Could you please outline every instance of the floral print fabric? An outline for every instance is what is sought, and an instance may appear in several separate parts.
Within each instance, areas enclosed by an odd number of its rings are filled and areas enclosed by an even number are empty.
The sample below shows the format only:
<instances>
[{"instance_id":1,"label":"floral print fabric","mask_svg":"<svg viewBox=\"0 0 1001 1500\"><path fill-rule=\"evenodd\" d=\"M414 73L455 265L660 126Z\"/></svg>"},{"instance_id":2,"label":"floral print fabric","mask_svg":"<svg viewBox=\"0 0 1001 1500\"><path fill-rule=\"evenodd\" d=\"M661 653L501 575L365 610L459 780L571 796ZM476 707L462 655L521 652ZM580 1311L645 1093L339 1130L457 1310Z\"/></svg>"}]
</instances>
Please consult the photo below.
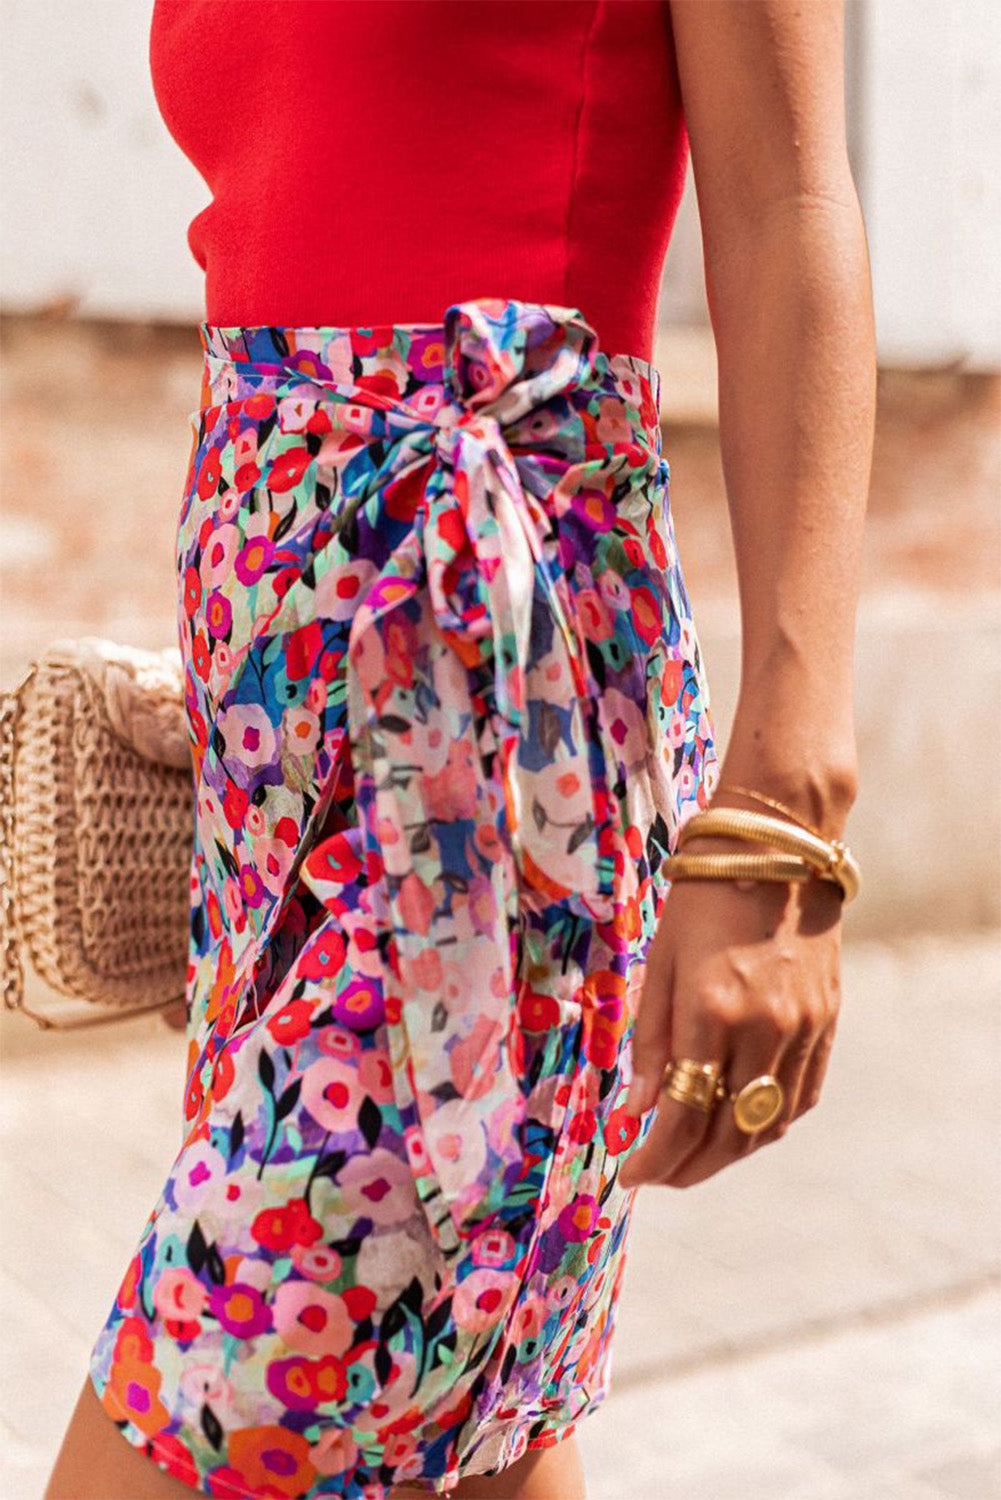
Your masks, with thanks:
<instances>
[{"instance_id":1,"label":"floral print fabric","mask_svg":"<svg viewBox=\"0 0 1001 1500\"><path fill-rule=\"evenodd\" d=\"M659 869L685 820L710 798L718 769L706 682L675 543L658 419L659 374L641 358L605 354L578 309L483 297L450 305L440 325L307 329L201 327L205 374L177 539L181 638L197 796L193 849L187 1082L183 1142L93 1351L91 1376L111 1417L169 1473L218 1497L386 1496L394 1485L421 1479L440 1492L564 1436L605 1394L632 1195L617 1185L618 1164L646 1129L624 1114L630 1032L647 949L667 887Z\"/></svg>"}]
</instances>

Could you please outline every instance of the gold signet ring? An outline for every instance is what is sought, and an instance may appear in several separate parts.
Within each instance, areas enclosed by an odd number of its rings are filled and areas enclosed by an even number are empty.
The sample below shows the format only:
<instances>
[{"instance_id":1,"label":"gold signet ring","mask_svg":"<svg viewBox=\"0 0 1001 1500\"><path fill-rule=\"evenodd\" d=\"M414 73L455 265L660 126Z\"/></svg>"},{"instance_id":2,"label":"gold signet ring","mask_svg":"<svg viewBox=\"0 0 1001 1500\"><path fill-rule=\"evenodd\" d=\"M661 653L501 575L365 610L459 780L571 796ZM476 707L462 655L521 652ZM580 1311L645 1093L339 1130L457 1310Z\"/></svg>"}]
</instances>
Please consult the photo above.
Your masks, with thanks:
<instances>
[{"instance_id":1,"label":"gold signet ring","mask_svg":"<svg viewBox=\"0 0 1001 1500\"><path fill-rule=\"evenodd\" d=\"M784 1092L777 1078L766 1073L752 1080L730 1096L733 1102L735 1123L744 1134L755 1134L769 1127L776 1119L782 1110L784 1102Z\"/></svg>"}]
</instances>

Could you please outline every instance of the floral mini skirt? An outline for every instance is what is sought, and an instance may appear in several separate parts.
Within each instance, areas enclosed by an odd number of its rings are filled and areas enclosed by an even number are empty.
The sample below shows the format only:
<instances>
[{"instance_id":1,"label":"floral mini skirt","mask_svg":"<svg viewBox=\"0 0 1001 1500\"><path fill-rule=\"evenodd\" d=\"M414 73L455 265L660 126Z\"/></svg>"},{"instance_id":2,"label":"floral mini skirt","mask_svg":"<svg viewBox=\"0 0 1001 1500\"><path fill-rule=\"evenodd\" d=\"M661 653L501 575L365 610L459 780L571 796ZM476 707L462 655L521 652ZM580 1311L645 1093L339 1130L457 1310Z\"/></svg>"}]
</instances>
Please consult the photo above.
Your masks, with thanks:
<instances>
[{"instance_id":1,"label":"floral mini skirt","mask_svg":"<svg viewBox=\"0 0 1001 1500\"><path fill-rule=\"evenodd\" d=\"M647 951L668 886L660 869L687 817L706 805L719 775L706 679L677 553L659 428L659 372L643 358L606 354L577 308L479 297L449 305L440 324L369 327L201 327L205 377L177 534L180 636L196 794L192 836L188 1050L182 1143L91 1354L91 1380L126 1439L175 1477L216 1497L383 1497L407 1481L441 1492L563 1438L605 1395L633 1193L619 1186L618 1166L649 1128L624 1113L631 1033Z\"/></svg>"}]
</instances>

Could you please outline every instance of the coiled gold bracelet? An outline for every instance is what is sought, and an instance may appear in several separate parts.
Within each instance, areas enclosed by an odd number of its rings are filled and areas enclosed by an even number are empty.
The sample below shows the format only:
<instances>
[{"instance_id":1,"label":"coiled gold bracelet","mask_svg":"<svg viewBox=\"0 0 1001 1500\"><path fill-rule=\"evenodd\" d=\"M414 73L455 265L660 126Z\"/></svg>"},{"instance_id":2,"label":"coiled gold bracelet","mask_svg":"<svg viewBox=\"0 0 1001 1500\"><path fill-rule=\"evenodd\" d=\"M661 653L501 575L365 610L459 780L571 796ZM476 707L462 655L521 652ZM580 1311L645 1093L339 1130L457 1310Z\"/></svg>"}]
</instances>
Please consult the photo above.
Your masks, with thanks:
<instances>
[{"instance_id":1,"label":"coiled gold bracelet","mask_svg":"<svg viewBox=\"0 0 1001 1500\"><path fill-rule=\"evenodd\" d=\"M691 878L802 881L815 876L839 885L844 902L855 900L861 885L861 870L847 845L842 840L828 840L786 820L746 809L720 807L707 809L690 818L679 833L678 850L688 838L700 836L736 837L773 846L773 852L743 854L738 852L685 854L677 851L664 862L661 870L668 879Z\"/></svg>"}]
</instances>

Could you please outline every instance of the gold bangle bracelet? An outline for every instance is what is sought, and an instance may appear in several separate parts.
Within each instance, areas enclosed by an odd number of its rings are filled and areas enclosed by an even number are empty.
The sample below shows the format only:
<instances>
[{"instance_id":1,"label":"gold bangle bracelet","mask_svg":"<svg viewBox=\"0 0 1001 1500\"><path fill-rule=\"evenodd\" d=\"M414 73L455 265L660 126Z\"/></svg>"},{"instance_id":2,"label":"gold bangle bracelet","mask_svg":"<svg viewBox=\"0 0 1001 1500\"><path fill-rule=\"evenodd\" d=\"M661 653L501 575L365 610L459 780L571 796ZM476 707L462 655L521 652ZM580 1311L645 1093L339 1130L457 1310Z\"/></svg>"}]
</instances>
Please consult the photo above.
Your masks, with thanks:
<instances>
[{"instance_id":1,"label":"gold bangle bracelet","mask_svg":"<svg viewBox=\"0 0 1001 1500\"><path fill-rule=\"evenodd\" d=\"M794 822L819 838L826 840L827 836L823 832L782 802L759 791L733 783L721 783L717 786L715 795L733 793L761 803L783 814Z\"/></svg>"},{"instance_id":2,"label":"gold bangle bracelet","mask_svg":"<svg viewBox=\"0 0 1001 1500\"><path fill-rule=\"evenodd\" d=\"M846 901L854 899L860 887L861 872L847 845L838 840L826 841L783 819L746 809L710 808L691 817L682 828L678 842L679 849L685 839L702 835L745 838L753 842L770 844L785 853L801 855L821 878L835 882L841 887Z\"/></svg>"},{"instance_id":3,"label":"gold bangle bracelet","mask_svg":"<svg viewBox=\"0 0 1001 1500\"><path fill-rule=\"evenodd\" d=\"M715 879L787 881L807 881L814 873L810 864L801 857L772 853L751 853L729 852L723 853L674 854L668 857L661 866L661 872L669 880L693 878Z\"/></svg>"}]
</instances>

